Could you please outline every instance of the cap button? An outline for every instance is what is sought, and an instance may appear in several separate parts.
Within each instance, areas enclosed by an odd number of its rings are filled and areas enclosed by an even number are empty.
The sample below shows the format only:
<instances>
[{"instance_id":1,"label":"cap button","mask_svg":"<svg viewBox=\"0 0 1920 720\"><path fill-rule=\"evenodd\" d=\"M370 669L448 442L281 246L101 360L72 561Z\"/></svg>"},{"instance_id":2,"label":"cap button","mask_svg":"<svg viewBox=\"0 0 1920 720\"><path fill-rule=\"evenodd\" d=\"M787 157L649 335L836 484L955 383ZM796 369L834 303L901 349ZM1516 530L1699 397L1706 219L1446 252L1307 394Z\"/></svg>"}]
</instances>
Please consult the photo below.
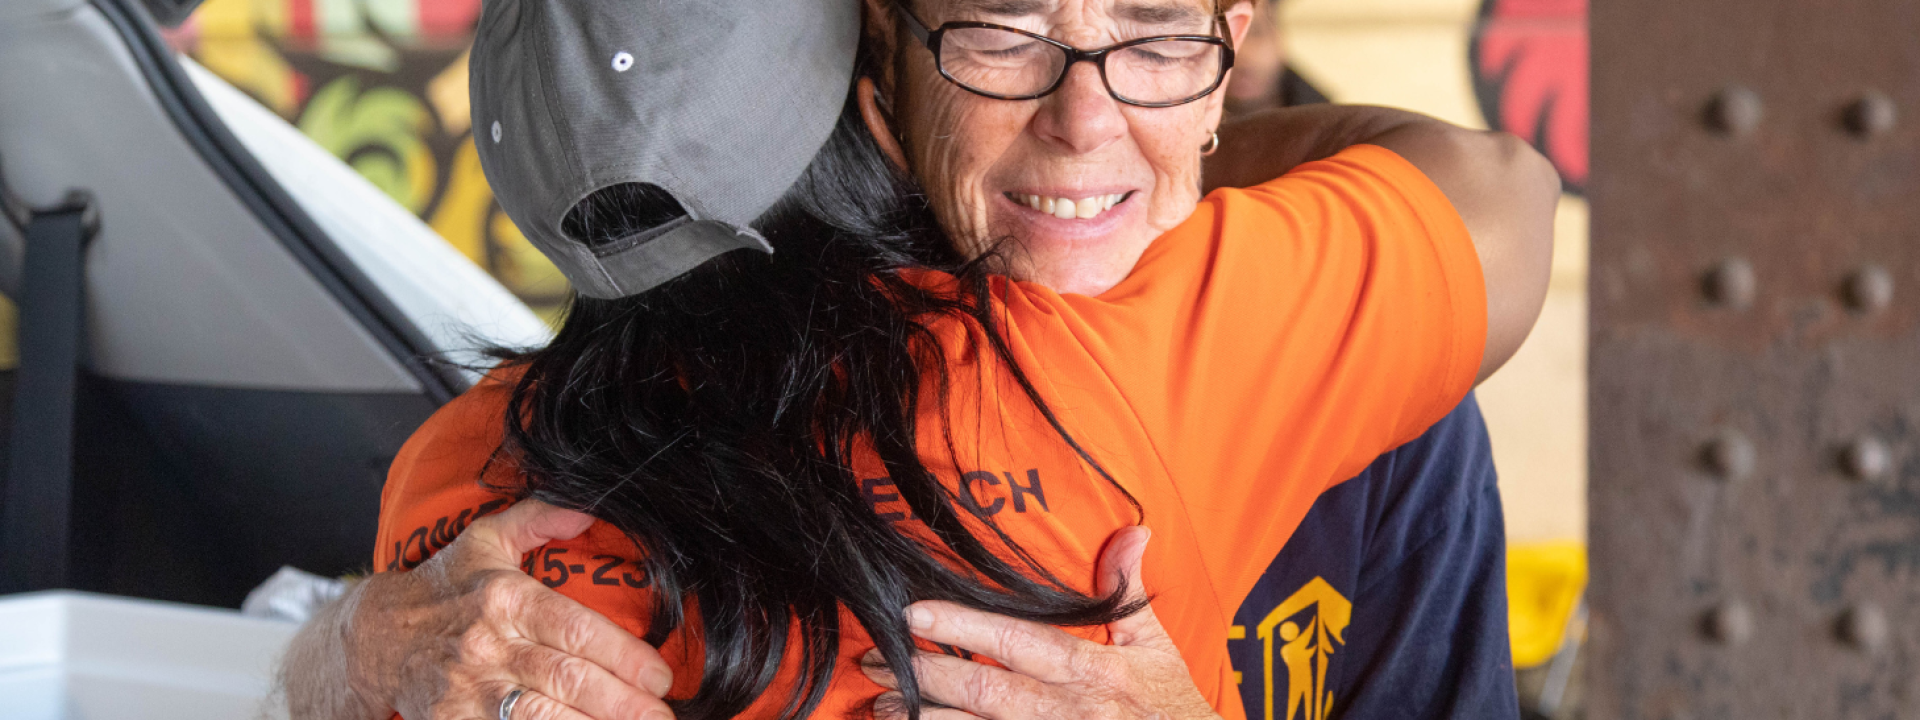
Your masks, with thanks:
<instances>
[{"instance_id":1,"label":"cap button","mask_svg":"<svg viewBox=\"0 0 1920 720\"><path fill-rule=\"evenodd\" d=\"M496 120L491 125L490 131L492 139L495 143L499 143L501 141L503 134L503 130L500 122Z\"/></svg>"}]
</instances>

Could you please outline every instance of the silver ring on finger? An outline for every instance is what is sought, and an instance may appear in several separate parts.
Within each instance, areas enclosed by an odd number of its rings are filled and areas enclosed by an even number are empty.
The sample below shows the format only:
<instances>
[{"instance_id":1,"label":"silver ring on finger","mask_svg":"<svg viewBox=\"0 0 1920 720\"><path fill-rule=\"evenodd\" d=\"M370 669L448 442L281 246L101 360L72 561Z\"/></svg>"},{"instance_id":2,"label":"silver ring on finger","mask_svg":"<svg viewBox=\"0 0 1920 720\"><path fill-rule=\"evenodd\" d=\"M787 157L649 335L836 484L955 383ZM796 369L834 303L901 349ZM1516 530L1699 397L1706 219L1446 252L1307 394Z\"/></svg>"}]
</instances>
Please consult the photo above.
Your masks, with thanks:
<instances>
[{"instance_id":1,"label":"silver ring on finger","mask_svg":"<svg viewBox=\"0 0 1920 720\"><path fill-rule=\"evenodd\" d=\"M526 692L525 688L515 688L506 694L499 705L498 712L498 720L512 720L512 714L517 704Z\"/></svg>"}]
</instances>

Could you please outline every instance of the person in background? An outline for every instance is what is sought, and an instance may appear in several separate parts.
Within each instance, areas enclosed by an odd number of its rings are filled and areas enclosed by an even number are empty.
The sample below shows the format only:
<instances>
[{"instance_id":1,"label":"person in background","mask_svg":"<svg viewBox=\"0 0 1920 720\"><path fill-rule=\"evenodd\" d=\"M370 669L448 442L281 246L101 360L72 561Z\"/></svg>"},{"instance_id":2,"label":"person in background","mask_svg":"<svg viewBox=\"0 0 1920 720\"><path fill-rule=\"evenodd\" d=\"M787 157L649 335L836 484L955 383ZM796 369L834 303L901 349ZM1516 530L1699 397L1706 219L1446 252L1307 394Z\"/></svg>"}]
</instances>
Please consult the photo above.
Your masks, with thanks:
<instances>
[{"instance_id":1,"label":"person in background","mask_svg":"<svg viewBox=\"0 0 1920 720\"><path fill-rule=\"evenodd\" d=\"M1272 108L1291 107L1328 102L1328 98L1288 62L1289 55L1282 12L1284 0L1259 0L1254 20L1243 43L1239 46L1233 77L1225 89L1225 110L1230 117Z\"/></svg>"}]
</instances>

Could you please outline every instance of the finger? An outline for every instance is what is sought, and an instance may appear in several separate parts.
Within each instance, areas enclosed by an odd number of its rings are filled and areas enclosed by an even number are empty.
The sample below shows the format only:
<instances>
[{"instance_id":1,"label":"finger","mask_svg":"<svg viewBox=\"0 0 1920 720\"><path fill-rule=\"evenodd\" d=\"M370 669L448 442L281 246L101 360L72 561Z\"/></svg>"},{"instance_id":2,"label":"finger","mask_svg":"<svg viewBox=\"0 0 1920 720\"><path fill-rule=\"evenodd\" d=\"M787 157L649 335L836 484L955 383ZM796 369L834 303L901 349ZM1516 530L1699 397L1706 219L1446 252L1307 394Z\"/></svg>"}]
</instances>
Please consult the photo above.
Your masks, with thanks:
<instances>
[{"instance_id":1,"label":"finger","mask_svg":"<svg viewBox=\"0 0 1920 720\"><path fill-rule=\"evenodd\" d=\"M513 613L508 619L522 636L542 646L588 661L609 672L628 685L642 689L657 698L666 696L672 686L673 674L670 666L655 648L605 617L572 599L544 587L536 582L527 584L530 600L524 605L527 611Z\"/></svg>"},{"instance_id":2,"label":"finger","mask_svg":"<svg viewBox=\"0 0 1920 720\"><path fill-rule=\"evenodd\" d=\"M876 720L907 720L905 701L899 692L889 692L881 695L874 701L873 714ZM978 716L959 709L930 706L922 707L921 718L925 720L985 720Z\"/></svg>"},{"instance_id":3,"label":"finger","mask_svg":"<svg viewBox=\"0 0 1920 720\"><path fill-rule=\"evenodd\" d=\"M596 720L574 709L532 690L524 690L508 715L502 716L500 700L490 707L482 708L480 717L489 720L497 718L501 720ZM503 701L507 693L503 692L498 695Z\"/></svg>"},{"instance_id":4,"label":"finger","mask_svg":"<svg viewBox=\"0 0 1920 720\"><path fill-rule=\"evenodd\" d=\"M662 699L622 681L597 664L576 656L570 656L545 646L525 642L509 659L508 668L516 682L530 691L588 716L608 720L639 718L650 720L664 720L671 717L671 711ZM518 715L516 710L516 720L528 720ZM656 718L652 713L663 713Z\"/></svg>"},{"instance_id":5,"label":"finger","mask_svg":"<svg viewBox=\"0 0 1920 720\"><path fill-rule=\"evenodd\" d=\"M942 601L923 601L909 606L907 612L910 629L915 636L941 644L956 646L994 659L1013 671L1042 682L1061 683L1074 681L1077 655L1103 646L1072 636L1052 626L993 614Z\"/></svg>"},{"instance_id":6,"label":"finger","mask_svg":"<svg viewBox=\"0 0 1920 720\"><path fill-rule=\"evenodd\" d=\"M890 690L898 690L896 678L889 666L885 664L884 658L876 648L865 653L858 664L862 673L875 683Z\"/></svg>"},{"instance_id":7,"label":"finger","mask_svg":"<svg viewBox=\"0 0 1920 720\"><path fill-rule=\"evenodd\" d=\"M1033 708L1041 706L1041 695L1050 689L1036 680L971 660L929 653L914 656L914 676L920 680L920 696L925 701L963 710L970 716L974 714L1004 718L1011 716L1033 716ZM875 648L860 659L860 672L875 684L897 691L900 682ZM876 714L881 714L881 705L876 705ZM890 694L899 699L899 692Z\"/></svg>"},{"instance_id":8,"label":"finger","mask_svg":"<svg viewBox=\"0 0 1920 720\"><path fill-rule=\"evenodd\" d=\"M1151 530L1144 526L1128 526L1115 531L1108 541L1096 564L1097 589L1103 596L1123 588L1127 590L1126 600L1144 597L1144 590L1139 582L1142 560L1147 543L1151 535Z\"/></svg>"},{"instance_id":9,"label":"finger","mask_svg":"<svg viewBox=\"0 0 1920 720\"><path fill-rule=\"evenodd\" d=\"M922 696L929 701L987 718L1036 718L1041 708L1059 704L1048 702L1048 696L1058 690L1033 678L1009 670L943 654L921 653L914 658L914 669Z\"/></svg>"},{"instance_id":10,"label":"finger","mask_svg":"<svg viewBox=\"0 0 1920 720\"><path fill-rule=\"evenodd\" d=\"M523 500L497 514L476 520L462 533L461 537L473 537L476 543L516 566L525 554L556 540L567 540L577 537L592 525L594 518L584 513L559 508L537 500Z\"/></svg>"},{"instance_id":11,"label":"finger","mask_svg":"<svg viewBox=\"0 0 1920 720\"><path fill-rule=\"evenodd\" d=\"M1103 550L1096 571L1100 593L1105 594L1124 588L1124 598L1133 601L1147 598L1142 577L1143 557L1152 532L1144 526L1133 526L1116 531ZM1148 647L1178 653L1177 648L1153 611L1150 603L1132 615L1107 625L1113 645L1120 646Z\"/></svg>"}]
</instances>

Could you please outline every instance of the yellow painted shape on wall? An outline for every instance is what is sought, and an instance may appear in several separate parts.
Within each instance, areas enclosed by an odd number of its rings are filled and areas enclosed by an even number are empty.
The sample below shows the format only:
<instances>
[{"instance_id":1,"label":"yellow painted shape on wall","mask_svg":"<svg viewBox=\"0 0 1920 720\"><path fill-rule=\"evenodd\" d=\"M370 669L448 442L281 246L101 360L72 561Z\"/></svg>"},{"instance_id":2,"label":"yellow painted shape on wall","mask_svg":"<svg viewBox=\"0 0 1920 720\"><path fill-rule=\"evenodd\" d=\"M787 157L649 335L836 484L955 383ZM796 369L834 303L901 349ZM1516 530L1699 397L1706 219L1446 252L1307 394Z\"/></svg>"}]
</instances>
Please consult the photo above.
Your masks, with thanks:
<instances>
[{"instance_id":1,"label":"yellow painted shape on wall","mask_svg":"<svg viewBox=\"0 0 1920 720\"><path fill-rule=\"evenodd\" d=\"M294 69L259 35L260 27L269 20L258 12L264 6L255 0L209 0L195 12L194 19L200 37L193 54L203 66L254 97L283 117L291 117L298 109Z\"/></svg>"},{"instance_id":2,"label":"yellow painted shape on wall","mask_svg":"<svg viewBox=\"0 0 1920 720\"><path fill-rule=\"evenodd\" d=\"M201 38L250 38L255 36L254 17L255 0L207 0L193 13L193 21Z\"/></svg>"},{"instance_id":3,"label":"yellow painted shape on wall","mask_svg":"<svg viewBox=\"0 0 1920 720\"><path fill-rule=\"evenodd\" d=\"M471 126L469 92L469 62L470 52L463 52L455 61L429 81L425 90L426 96L440 120L443 130L450 135L457 135L467 132Z\"/></svg>"},{"instance_id":4,"label":"yellow painted shape on wall","mask_svg":"<svg viewBox=\"0 0 1920 720\"><path fill-rule=\"evenodd\" d=\"M250 0L253 10L255 31L270 37L279 38L288 36L291 31L291 4L289 0Z\"/></svg>"},{"instance_id":5,"label":"yellow painted shape on wall","mask_svg":"<svg viewBox=\"0 0 1920 720\"><path fill-rule=\"evenodd\" d=\"M1579 542L1518 543L1509 547L1507 583L1513 660L1516 667L1533 667L1548 661L1563 645L1569 622L1577 608L1588 579L1586 547Z\"/></svg>"},{"instance_id":6,"label":"yellow painted shape on wall","mask_svg":"<svg viewBox=\"0 0 1920 720\"><path fill-rule=\"evenodd\" d=\"M560 297L566 294L568 286L565 277L524 235L504 212L495 213L491 221L495 241L502 256L498 274L510 289L524 296Z\"/></svg>"},{"instance_id":7,"label":"yellow painted shape on wall","mask_svg":"<svg viewBox=\"0 0 1920 720\"><path fill-rule=\"evenodd\" d=\"M482 171L475 146L469 136L455 152L447 186L429 223L436 232L458 251L484 268L486 264L485 234L493 196Z\"/></svg>"},{"instance_id":8,"label":"yellow painted shape on wall","mask_svg":"<svg viewBox=\"0 0 1920 720\"><path fill-rule=\"evenodd\" d=\"M417 97L396 88L377 87L361 93L355 76L343 76L321 88L308 104L298 123L300 130L318 144L349 163L360 174L413 213L420 213L432 196L436 179L435 160L421 137L431 124L427 109Z\"/></svg>"},{"instance_id":9,"label":"yellow painted shape on wall","mask_svg":"<svg viewBox=\"0 0 1920 720\"><path fill-rule=\"evenodd\" d=\"M292 117L299 109L294 70L265 42L251 37L214 37L202 39L195 48L194 58L214 73L255 98L282 117Z\"/></svg>"}]
</instances>

